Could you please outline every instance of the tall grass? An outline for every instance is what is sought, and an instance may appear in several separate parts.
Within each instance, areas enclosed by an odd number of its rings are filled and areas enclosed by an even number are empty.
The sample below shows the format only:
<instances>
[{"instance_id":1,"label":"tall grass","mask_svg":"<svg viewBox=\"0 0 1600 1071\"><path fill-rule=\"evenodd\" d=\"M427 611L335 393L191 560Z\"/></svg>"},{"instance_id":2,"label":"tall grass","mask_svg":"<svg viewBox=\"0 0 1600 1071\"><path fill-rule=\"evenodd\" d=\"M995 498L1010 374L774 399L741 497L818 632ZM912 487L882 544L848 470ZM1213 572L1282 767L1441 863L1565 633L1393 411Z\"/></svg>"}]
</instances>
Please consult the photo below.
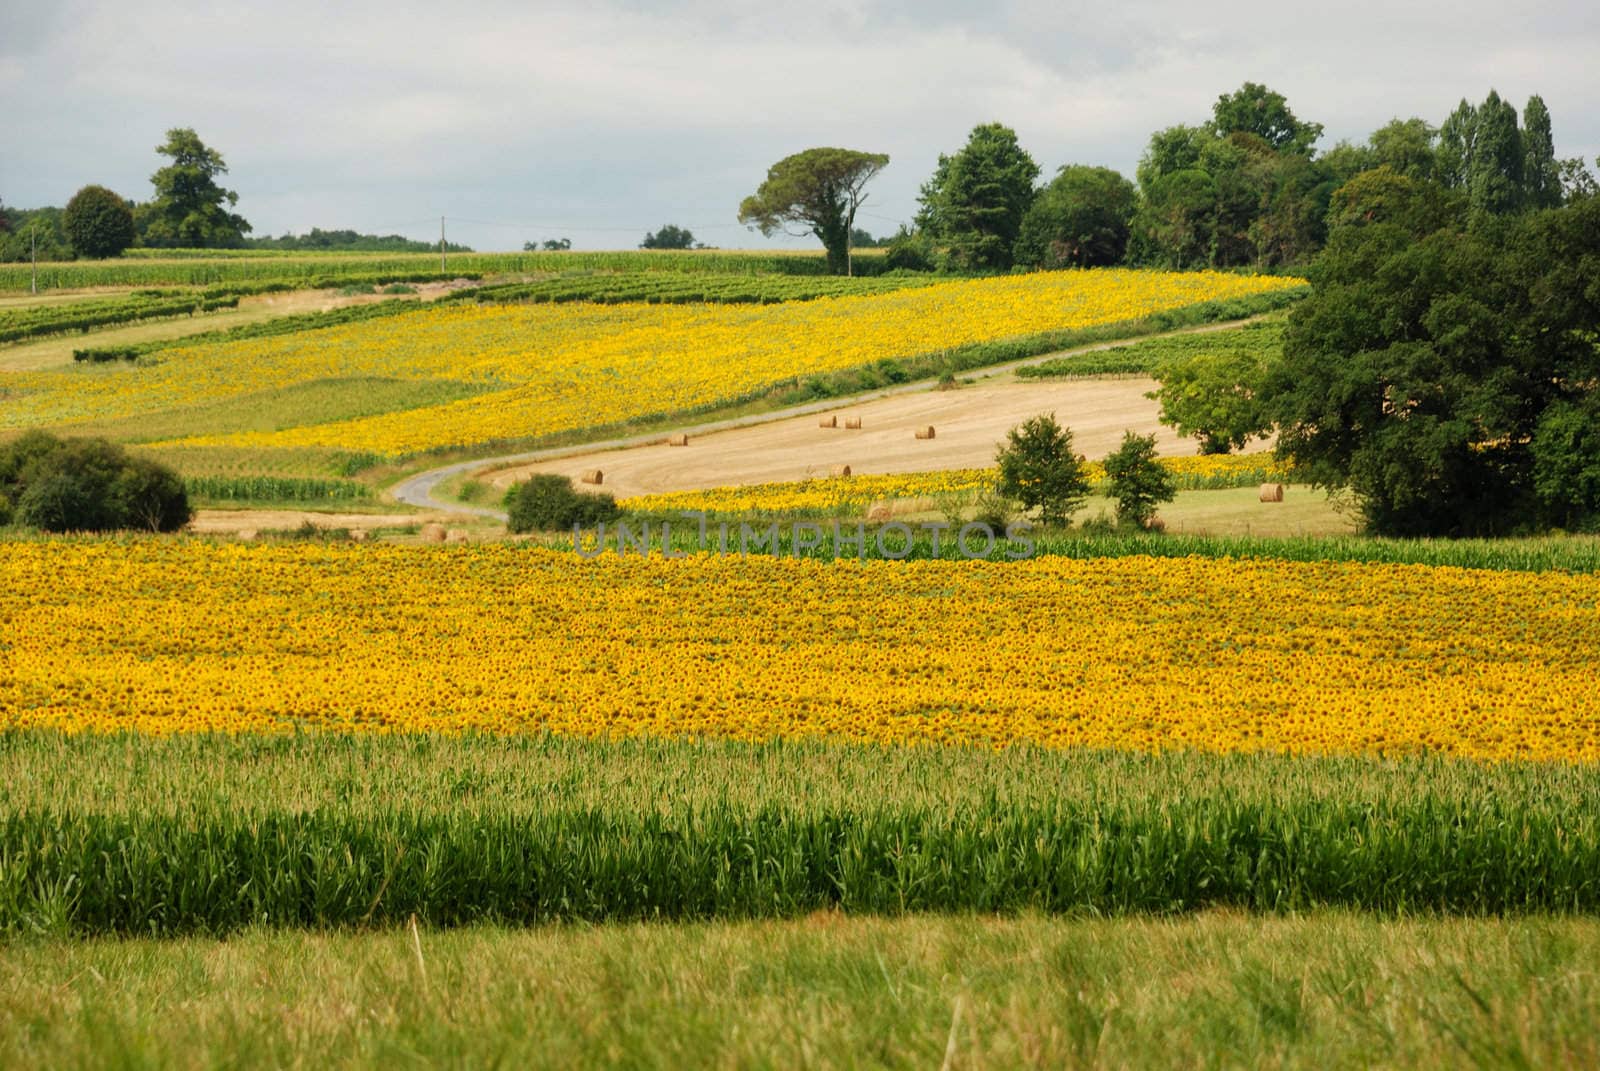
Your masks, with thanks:
<instances>
[{"instance_id":1,"label":"tall grass","mask_svg":"<svg viewBox=\"0 0 1600 1071\"><path fill-rule=\"evenodd\" d=\"M1483 766L1431 758L1403 760L857 748L836 745L316 736L275 740L192 737L170 740L15 734L0 740L0 928L81 933L219 933L254 924L326 927L420 919L428 924L785 917L825 908L871 914L937 911L1167 913L1223 906L1271 912L1337 906L1382 912L1597 912L1600 899L1600 768L1559 766Z\"/></svg>"},{"instance_id":2,"label":"tall grass","mask_svg":"<svg viewBox=\"0 0 1600 1071\"><path fill-rule=\"evenodd\" d=\"M858 920L829 912L788 922L311 933L260 928L227 939L26 940L0 943L0 1063L14 1068L131 1069L431 1067L578 1068L907 1068L1271 1068L1277 1071L1327 1071L1331 1068L1600 1067L1600 922L1576 918L1388 920L1341 912L1265 918L1218 912L1174 919L942 916Z\"/></svg>"}]
</instances>

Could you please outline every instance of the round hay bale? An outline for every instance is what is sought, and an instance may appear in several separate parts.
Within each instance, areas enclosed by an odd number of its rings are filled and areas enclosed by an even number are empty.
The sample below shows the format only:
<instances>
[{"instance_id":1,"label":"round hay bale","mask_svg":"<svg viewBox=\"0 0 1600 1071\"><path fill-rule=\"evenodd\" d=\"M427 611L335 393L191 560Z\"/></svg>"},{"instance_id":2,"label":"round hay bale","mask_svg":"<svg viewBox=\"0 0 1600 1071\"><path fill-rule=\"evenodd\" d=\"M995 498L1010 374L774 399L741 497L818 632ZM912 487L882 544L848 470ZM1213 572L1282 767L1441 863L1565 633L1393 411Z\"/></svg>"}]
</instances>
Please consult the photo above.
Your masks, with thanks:
<instances>
[{"instance_id":1,"label":"round hay bale","mask_svg":"<svg viewBox=\"0 0 1600 1071\"><path fill-rule=\"evenodd\" d=\"M369 541L371 534L367 529L355 528L350 531L350 539L352 542L363 543Z\"/></svg>"},{"instance_id":2,"label":"round hay bale","mask_svg":"<svg viewBox=\"0 0 1600 1071\"><path fill-rule=\"evenodd\" d=\"M839 464L831 466L830 475L834 477L849 477L852 473L851 466L847 464Z\"/></svg>"},{"instance_id":3,"label":"round hay bale","mask_svg":"<svg viewBox=\"0 0 1600 1071\"><path fill-rule=\"evenodd\" d=\"M1259 486L1259 501L1264 503L1273 502L1282 502L1284 498L1284 486L1280 483L1267 483Z\"/></svg>"},{"instance_id":4,"label":"round hay bale","mask_svg":"<svg viewBox=\"0 0 1600 1071\"><path fill-rule=\"evenodd\" d=\"M844 425L846 429L861 429L862 425L862 418L858 416L854 417L846 417Z\"/></svg>"},{"instance_id":5,"label":"round hay bale","mask_svg":"<svg viewBox=\"0 0 1600 1071\"><path fill-rule=\"evenodd\" d=\"M889 504L882 502L874 502L867 509L865 519L869 522L880 522L887 521L893 516L893 512Z\"/></svg>"},{"instance_id":6,"label":"round hay bale","mask_svg":"<svg viewBox=\"0 0 1600 1071\"><path fill-rule=\"evenodd\" d=\"M435 523L423 524L419 532L419 536L423 542L442 543L446 537L446 531L443 526Z\"/></svg>"},{"instance_id":7,"label":"round hay bale","mask_svg":"<svg viewBox=\"0 0 1600 1071\"><path fill-rule=\"evenodd\" d=\"M601 485L603 482L603 471L598 469L593 469L582 472L580 476L580 482L593 485Z\"/></svg>"},{"instance_id":8,"label":"round hay bale","mask_svg":"<svg viewBox=\"0 0 1600 1071\"><path fill-rule=\"evenodd\" d=\"M928 425L917 428L915 432L915 438L919 440L931 440L935 438L935 429L933 425Z\"/></svg>"},{"instance_id":9,"label":"round hay bale","mask_svg":"<svg viewBox=\"0 0 1600 1071\"><path fill-rule=\"evenodd\" d=\"M248 528L238 531L237 535L237 539L242 542L249 542L254 541L257 537L257 530Z\"/></svg>"},{"instance_id":10,"label":"round hay bale","mask_svg":"<svg viewBox=\"0 0 1600 1071\"><path fill-rule=\"evenodd\" d=\"M676 447L687 446L689 441L688 435L683 433L669 435L667 442L669 446Z\"/></svg>"},{"instance_id":11,"label":"round hay bale","mask_svg":"<svg viewBox=\"0 0 1600 1071\"><path fill-rule=\"evenodd\" d=\"M466 543L468 540L468 534L465 530L457 529L451 529L446 532L445 542L450 543Z\"/></svg>"},{"instance_id":12,"label":"round hay bale","mask_svg":"<svg viewBox=\"0 0 1600 1071\"><path fill-rule=\"evenodd\" d=\"M819 428L833 428L837 427L837 415L831 414L819 418Z\"/></svg>"}]
</instances>

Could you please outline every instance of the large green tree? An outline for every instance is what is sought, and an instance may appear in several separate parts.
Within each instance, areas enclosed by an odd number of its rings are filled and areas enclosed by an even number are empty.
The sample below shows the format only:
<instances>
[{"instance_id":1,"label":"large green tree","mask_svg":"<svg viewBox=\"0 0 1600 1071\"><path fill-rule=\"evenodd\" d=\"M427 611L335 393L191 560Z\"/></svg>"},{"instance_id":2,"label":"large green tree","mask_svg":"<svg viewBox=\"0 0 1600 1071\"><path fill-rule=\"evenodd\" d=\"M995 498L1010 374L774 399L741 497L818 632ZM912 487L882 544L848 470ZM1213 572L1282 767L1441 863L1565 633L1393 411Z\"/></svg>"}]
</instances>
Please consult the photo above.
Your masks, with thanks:
<instances>
[{"instance_id":1,"label":"large green tree","mask_svg":"<svg viewBox=\"0 0 1600 1071\"><path fill-rule=\"evenodd\" d=\"M228 210L237 203L238 194L221 187L216 180L228 170L220 153L206 146L192 128L169 129L166 140L156 151L172 160L150 177L156 194L150 205L144 238L148 245L193 248L237 247L252 227L243 217Z\"/></svg>"},{"instance_id":2,"label":"large green tree","mask_svg":"<svg viewBox=\"0 0 1600 1071\"><path fill-rule=\"evenodd\" d=\"M1070 165L1060 168L1055 178L1040 191L1025 216L1016 246L1017 262L1044 268L1101 266L1119 263L1126 254L1132 219L1138 204L1137 188L1119 173L1108 168Z\"/></svg>"},{"instance_id":3,"label":"large green tree","mask_svg":"<svg viewBox=\"0 0 1600 1071\"><path fill-rule=\"evenodd\" d=\"M1323 131L1322 124L1299 121L1290 109L1284 96L1263 85L1247 81L1234 93L1220 95L1213 108L1212 128L1220 136L1241 132L1252 134L1262 139L1274 150L1308 154Z\"/></svg>"},{"instance_id":4,"label":"large green tree","mask_svg":"<svg viewBox=\"0 0 1600 1071\"><path fill-rule=\"evenodd\" d=\"M62 224L70 244L79 256L91 258L115 257L133 243L135 237L134 220L130 205L117 194L102 185L88 185L79 190L68 203L63 213Z\"/></svg>"},{"instance_id":5,"label":"large green tree","mask_svg":"<svg viewBox=\"0 0 1600 1071\"><path fill-rule=\"evenodd\" d=\"M1522 173L1525 206L1534 210L1558 207L1563 199L1560 165L1555 153L1550 113L1539 95L1532 95L1523 111L1523 136L1522 140L1524 155Z\"/></svg>"},{"instance_id":6,"label":"large green tree","mask_svg":"<svg viewBox=\"0 0 1600 1071\"><path fill-rule=\"evenodd\" d=\"M890 162L887 155L835 148L811 148L784 158L770 168L766 178L754 195L744 199L739 210L739 221L757 228L765 235L797 228L816 236L825 246L830 270L837 275L850 273L849 238L857 211L865 197L865 186Z\"/></svg>"},{"instance_id":7,"label":"large green tree","mask_svg":"<svg viewBox=\"0 0 1600 1071\"><path fill-rule=\"evenodd\" d=\"M694 248L695 240L691 231L671 224L665 224L657 231L646 234L640 245L640 249L659 250L686 250Z\"/></svg>"},{"instance_id":8,"label":"large green tree","mask_svg":"<svg viewBox=\"0 0 1600 1071\"><path fill-rule=\"evenodd\" d=\"M1492 90L1476 113L1477 122L1467 185L1470 208L1475 219L1508 214L1520 208L1523 203L1523 176L1524 152L1516 109Z\"/></svg>"},{"instance_id":9,"label":"large green tree","mask_svg":"<svg viewBox=\"0 0 1600 1071\"><path fill-rule=\"evenodd\" d=\"M1138 261L1152 265L1177 270L1200 268L1209 265L1217 214L1217 185L1209 174L1197 167L1163 175L1152 183L1135 217L1132 236Z\"/></svg>"},{"instance_id":10,"label":"large green tree","mask_svg":"<svg viewBox=\"0 0 1600 1071\"><path fill-rule=\"evenodd\" d=\"M1355 176L1332 193L1327 221L1330 228L1387 223L1397 225L1417 239L1459 222L1464 199L1459 192L1446 190L1434 183L1415 179L1398 173L1386 164Z\"/></svg>"},{"instance_id":11,"label":"large green tree","mask_svg":"<svg viewBox=\"0 0 1600 1071\"><path fill-rule=\"evenodd\" d=\"M1476 107L1464 98L1439 127L1434 177L1448 188L1468 189L1473 167L1478 116Z\"/></svg>"},{"instance_id":12,"label":"large green tree","mask_svg":"<svg viewBox=\"0 0 1600 1071\"><path fill-rule=\"evenodd\" d=\"M922 188L918 224L947 246L951 259L961 267L992 270L1011 267L1023 219L1033 200L1040 167L1020 145L1014 130L998 122L975 126L965 146L953 156L941 156L934 177Z\"/></svg>"},{"instance_id":13,"label":"large green tree","mask_svg":"<svg viewBox=\"0 0 1600 1071\"><path fill-rule=\"evenodd\" d=\"M1387 166L1395 173L1412 180L1425 181L1434 178L1437 161L1436 143L1439 131L1423 119L1414 117L1404 120L1396 118L1372 133L1369 138L1369 145L1372 156L1372 166Z\"/></svg>"},{"instance_id":14,"label":"large green tree","mask_svg":"<svg viewBox=\"0 0 1600 1071\"><path fill-rule=\"evenodd\" d=\"M1587 199L1561 209L1525 216L1509 225L1472 231L1440 230L1419 241L1395 223L1338 228L1311 272L1314 293L1291 315L1282 359L1263 380L1261 395L1279 429L1279 452L1323 486L1352 491L1372 531L1392 535L1467 535L1505 532L1539 524L1593 517L1591 473L1600 472L1600 436L1581 433L1584 415L1596 413L1600 373L1600 199Z\"/></svg>"}]
</instances>

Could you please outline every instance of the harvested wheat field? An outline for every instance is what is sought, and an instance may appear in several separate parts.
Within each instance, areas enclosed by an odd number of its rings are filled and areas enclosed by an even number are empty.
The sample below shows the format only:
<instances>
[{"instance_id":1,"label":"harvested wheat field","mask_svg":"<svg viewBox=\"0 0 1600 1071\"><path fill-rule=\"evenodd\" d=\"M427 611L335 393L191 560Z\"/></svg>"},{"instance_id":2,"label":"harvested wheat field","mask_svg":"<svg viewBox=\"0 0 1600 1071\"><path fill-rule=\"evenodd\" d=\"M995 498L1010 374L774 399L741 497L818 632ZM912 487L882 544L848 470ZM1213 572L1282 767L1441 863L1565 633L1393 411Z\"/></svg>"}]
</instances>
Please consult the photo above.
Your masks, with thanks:
<instances>
[{"instance_id":1,"label":"harvested wheat field","mask_svg":"<svg viewBox=\"0 0 1600 1071\"><path fill-rule=\"evenodd\" d=\"M899 395L839 408L838 428L819 427L815 414L693 437L689 448L671 448L667 444L583 454L496 470L484 478L500 489L535 472L554 472L577 479L586 469L603 468L606 490L619 497L742 484L788 481L828 475L835 466L848 465L856 475L989 467L1008 429L1038 413L1052 411L1073 433L1078 451L1095 460L1115 450L1126 430L1156 435L1161 455L1192 456L1197 445L1157 422L1158 404L1144 395L1157 387L1151 378L1133 377L1036 383L1013 381ZM935 438L918 440L913 432L930 424L938 431ZM860 417L860 429L844 428L847 419Z\"/></svg>"}]
</instances>

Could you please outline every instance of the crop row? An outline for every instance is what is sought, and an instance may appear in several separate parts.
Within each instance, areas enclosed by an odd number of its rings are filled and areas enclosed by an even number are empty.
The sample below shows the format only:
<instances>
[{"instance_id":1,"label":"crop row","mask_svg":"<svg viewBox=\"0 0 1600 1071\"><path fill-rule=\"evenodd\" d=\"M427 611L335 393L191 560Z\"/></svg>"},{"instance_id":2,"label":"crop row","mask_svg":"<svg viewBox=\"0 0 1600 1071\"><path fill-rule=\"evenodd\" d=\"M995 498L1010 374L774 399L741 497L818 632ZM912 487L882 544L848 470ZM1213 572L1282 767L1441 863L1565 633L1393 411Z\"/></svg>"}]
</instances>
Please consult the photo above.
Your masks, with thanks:
<instances>
[{"instance_id":1,"label":"crop row","mask_svg":"<svg viewBox=\"0 0 1600 1071\"><path fill-rule=\"evenodd\" d=\"M882 293L907 287L929 285L935 278L875 276L846 278L833 276L705 275L654 271L629 275L605 274L486 286L460 292L452 300L470 300L485 304L526 302L665 303L743 303L766 304L831 297Z\"/></svg>"},{"instance_id":2,"label":"crop row","mask_svg":"<svg viewBox=\"0 0 1600 1071\"><path fill-rule=\"evenodd\" d=\"M184 294L176 296L140 296L104 301L87 301L0 311L0 344L58 334L89 331L98 328L149 320L199 314L238 306L239 295L206 296L198 294Z\"/></svg>"},{"instance_id":3,"label":"crop row","mask_svg":"<svg viewBox=\"0 0 1600 1071\"><path fill-rule=\"evenodd\" d=\"M133 362L153 354L180 351L183 347L215 345L295 335L324 328L359 323L410 312L416 309L416 303L394 299L320 311L287 315L192 335L176 340L158 340L74 349L74 359L79 362L102 363L114 361ZM248 383L241 383L241 388L248 388Z\"/></svg>"},{"instance_id":4,"label":"crop row","mask_svg":"<svg viewBox=\"0 0 1600 1071\"><path fill-rule=\"evenodd\" d=\"M1125 345L1043 362L1017 369L1018 376L1024 378L1051 378L1124 373L1155 374L1165 364L1182 361L1195 356L1242 352L1263 360L1274 358L1282 351L1284 322L1280 319L1247 323L1222 331L1197 331L1138 341Z\"/></svg>"},{"instance_id":5,"label":"crop row","mask_svg":"<svg viewBox=\"0 0 1600 1071\"><path fill-rule=\"evenodd\" d=\"M1433 758L1380 763L1365 760L944 749L863 749L825 743L743 746L709 743L403 738L173 741L15 734L0 739L0 930L139 934L220 933L251 925L306 927L393 925L414 915L425 924L787 917L833 908L855 913L1017 911L1167 914L1216 907L1290 912L1329 906L1389 912L1593 912L1600 909L1600 774L1595 766L1485 766Z\"/></svg>"},{"instance_id":6,"label":"crop row","mask_svg":"<svg viewBox=\"0 0 1600 1071\"><path fill-rule=\"evenodd\" d=\"M263 476L265 475L236 476L202 475L186 477L184 481L189 498L202 501L237 502L346 503L370 500L373 492L369 486L353 480Z\"/></svg>"},{"instance_id":7,"label":"crop row","mask_svg":"<svg viewBox=\"0 0 1600 1071\"><path fill-rule=\"evenodd\" d=\"M267 280L299 281L375 274L440 274L437 254L371 254L228 256L213 252L206 256L129 257L116 260L49 263L37 266L38 286L47 289L123 286L205 285ZM444 274L466 275L586 271L664 271L731 274L828 275L827 259L819 252L775 253L701 251L669 252L452 253L446 260ZM0 264L0 291L25 291L31 286L30 265ZM858 274L881 274L883 259L864 251L854 261Z\"/></svg>"}]
</instances>

